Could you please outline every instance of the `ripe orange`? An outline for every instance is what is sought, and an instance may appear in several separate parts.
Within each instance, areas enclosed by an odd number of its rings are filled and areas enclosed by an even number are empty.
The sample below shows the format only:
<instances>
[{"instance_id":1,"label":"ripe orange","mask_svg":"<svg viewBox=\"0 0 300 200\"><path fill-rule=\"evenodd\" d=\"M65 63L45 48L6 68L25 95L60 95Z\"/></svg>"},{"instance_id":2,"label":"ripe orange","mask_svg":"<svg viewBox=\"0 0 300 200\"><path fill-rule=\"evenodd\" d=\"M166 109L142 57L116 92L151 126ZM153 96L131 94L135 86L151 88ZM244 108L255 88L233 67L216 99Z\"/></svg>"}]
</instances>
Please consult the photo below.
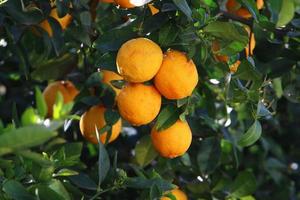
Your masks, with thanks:
<instances>
[{"instance_id":1,"label":"ripe orange","mask_svg":"<svg viewBox=\"0 0 300 200\"><path fill-rule=\"evenodd\" d=\"M167 193L170 193L177 198L175 199L177 200L188 200L187 195L182 191L178 189L174 189L169 192ZM160 200L169 200L171 199L167 197L164 197L160 198Z\"/></svg>"},{"instance_id":2,"label":"ripe orange","mask_svg":"<svg viewBox=\"0 0 300 200\"><path fill-rule=\"evenodd\" d=\"M174 158L183 155L188 149L191 144L192 138L192 133L190 128L187 122L184 122L180 120L179 120L170 127L166 129L161 131L157 131L155 127L152 128L151 135L152 143L154 147L159 153L162 156L168 158Z\"/></svg>"},{"instance_id":3,"label":"ripe orange","mask_svg":"<svg viewBox=\"0 0 300 200\"><path fill-rule=\"evenodd\" d=\"M111 84L111 81L116 80L123 80L123 78L119 75L116 73L112 71L106 70L101 70L102 74L103 72L103 77L102 82L109 85L109 86L113 88L116 93L117 96L120 92L120 89L119 89L115 87Z\"/></svg>"},{"instance_id":4,"label":"ripe orange","mask_svg":"<svg viewBox=\"0 0 300 200\"><path fill-rule=\"evenodd\" d=\"M162 64L159 70L154 79L154 82L156 87L162 95L168 99L179 99L184 98L191 95L198 82L198 75L196 67L194 63L191 59L188 59L185 53L174 50L168 50L165 54Z\"/></svg>"},{"instance_id":5,"label":"ripe orange","mask_svg":"<svg viewBox=\"0 0 300 200\"><path fill-rule=\"evenodd\" d=\"M219 54L218 51L220 50L220 46L218 40L217 42L216 40L212 42L212 50L214 54L215 59L221 62L226 62L224 63L228 62L229 58L228 56Z\"/></svg>"},{"instance_id":6,"label":"ripe orange","mask_svg":"<svg viewBox=\"0 0 300 200\"><path fill-rule=\"evenodd\" d=\"M72 82L68 81L57 81L48 85L43 92L43 95L47 105L48 109L48 116L52 116L53 112L53 106L56 100L57 93L60 92L62 95L64 99L64 103L68 103L74 100L74 99L77 95L79 92L73 84Z\"/></svg>"},{"instance_id":7,"label":"ripe orange","mask_svg":"<svg viewBox=\"0 0 300 200\"><path fill-rule=\"evenodd\" d=\"M117 97L117 104L119 109L120 115L130 123L135 126L144 125L150 123L158 114L160 110L161 104L161 96L154 86L146 85L139 83L129 83L123 88Z\"/></svg>"},{"instance_id":8,"label":"ripe orange","mask_svg":"<svg viewBox=\"0 0 300 200\"><path fill-rule=\"evenodd\" d=\"M59 23L63 31L64 30L65 30L69 24L70 24L72 20L72 16L70 14L66 14L64 17L60 18L59 18L56 7L53 9L52 9L49 16L50 16L56 19ZM48 21L49 20L45 20L41 22L39 26L45 30L49 35L51 37L53 36L53 32L51 27Z\"/></svg>"},{"instance_id":9,"label":"ripe orange","mask_svg":"<svg viewBox=\"0 0 300 200\"><path fill-rule=\"evenodd\" d=\"M235 14L238 16L245 18L251 18L252 16L252 15L247 9L242 7L242 5L235 0L228 0L226 4L226 9L227 7L228 12ZM257 7L259 10L263 8L264 4L264 0L257 0L256 3Z\"/></svg>"},{"instance_id":10,"label":"ripe orange","mask_svg":"<svg viewBox=\"0 0 300 200\"><path fill-rule=\"evenodd\" d=\"M152 0L115 0L115 2L119 5L120 5L121 8L132 8L142 6L150 2Z\"/></svg>"},{"instance_id":11,"label":"ripe orange","mask_svg":"<svg viewBox=\"0 0 300 200\"><path fill-rule=\"evenodd\" d=\"M80 123L80 130L83 137L92 143L97 144L98 142L96 134L96 126L98 131L106 125L105 117L104 116L105 110L106 110L104 106L98 105L92 107L81 116ZM112 132L108 142L110 143L111 142L115 140L119 135L121 130L122 124L121 119L114 124L112 128ZM107 136L107 132L106 132L100 135L100 141L104 144L106 140Z\"/></svg>"},{"instance_id":12,"label":"ripe orange","mask_svg":"<svg viewBox=\"0 0 300 200\"><path fill-rule=\"evenodd\" d=\"M147 81L153 78L158 71L161 65L163 58L163 54L161 48L157 44L150 40L146 38L136 38L138 39L133 39L126 42L122 45L118 52L116 62L119 72L124 79L130 82L138 83Z\"/></svg>"}]
</instances>

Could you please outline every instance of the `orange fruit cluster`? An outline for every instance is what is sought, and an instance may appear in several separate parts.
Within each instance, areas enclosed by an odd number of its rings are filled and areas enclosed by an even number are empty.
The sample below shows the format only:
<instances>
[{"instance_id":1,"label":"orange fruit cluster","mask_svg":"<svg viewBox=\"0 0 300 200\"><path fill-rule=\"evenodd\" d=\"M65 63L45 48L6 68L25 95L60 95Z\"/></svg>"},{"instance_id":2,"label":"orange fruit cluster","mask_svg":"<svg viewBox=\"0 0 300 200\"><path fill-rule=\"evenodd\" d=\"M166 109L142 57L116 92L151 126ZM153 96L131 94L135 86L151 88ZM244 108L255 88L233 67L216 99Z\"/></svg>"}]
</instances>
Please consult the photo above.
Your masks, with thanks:
<instances>
[{"instance_id":1,"label":"orange fruit cluster","mask_svg":"<svg viewBox=\"0 0 300 200\"><path fill-rule=\"evenodd\" d=\"M116 94L116 103L121 117L130 123L135 126L145 125L150 123L156 118L160 111L163 96L168 99L181 99L191 95L198 82L198 74L197 69L193 61L187 57L185 53L178 51L169 49L164 54L159 46L154 42L146 38L137 38L125 42L120 48L117 55L116 62L119 74L106 70L102 70L103 76L102 83L106 84L113 88ZM188 149L192 140L192 134L188 123L179 120L170 127L162 131L158 131L155 126L152 128L151 137L154 148L159 152L161 156L168 158L173 158L183 155ZM106 108L102 105L95 105L88 110L81 116L80 123L80 130L84 138L95 144L98 143L98 138L103 144L108 138L108 142L112 142L119 136L122 125L121 120L117 121L111 128L111 135L104 131L97 139L97 131L106 127L105 114ZM61 92L66 102L72 101L79 92L71 82L66 82L55 82L48 85L44 92L44 96L48 105L49 115L52 115L52 108L55 101L56 92ZM110 82L114 80L122 80L126 81L125 85L120 89L114 87ZM148 81L153 80L154 85Z\"/></svg>"},{"instance_id":2,"label":"orange fruit cluster","mask_svg":"<svg viewBox=\"0 0 300 200\"><path fill-rule=\"evenodd\" d=\"M117 105L121 116L133 125L138 126L148 124L154 120L159 113L161 105L161 95L168 99L181 99L191 95L198 82L198 73L195 64L182 52L174 50L167 50L164 55L159 46L151 40L144 38L137 38L125 42L121 47L118 52L116 60L117 67L120 74L127 83L123 88L117 97ZM151 135L152 142L154 147L163 157L172 158L183 155L190 146L192 138L192 134L188 123L179 120L170 127L162 131L157 131L155 126L152 128ZM154 85L143 83L153 79Z\"/></svg>"},{"instance_id":3,"label":"orange fruit cluster","mask_svg":"<svg viewBox=\"0 0 300 200\"><path fill-rule=\"evenodd\" d=\"M242 7L242 5L235 0L228 0L226 4L226 9L227 7L228 12L232 13L243 18L251 18L252 16L252 15L246 8ZM262 9L264 5L264 0L256 0L256 5L258 10Z\"/></svg>"},{"instance_id":4,"label":"orange fruit cluster","mask_svg":"<svg viewBox=\"0 0 300 200\"><path fill-rule=\"evenodd\" d=\"M245 25L245 29L248 33L249 38L249 42L247 46L245 48L245 53L246 57L254 55L253 54L253 52L256 45L256 41L255 38L254 33L251 33L250 27L246 26ZM212 43L212 44L211 48L215 58L217 61L227 63L229 60L229 56L220 54L218 51L220 51L221 48L219 42L216 40L215 39ZM229 66L230 72L235 73L237 70L241 62L238 59L235 63Z\"/></svg>"},{"instance_id":5,"label":"orange fruit cluster","mask_svg":"<svg viewBox=\"0 0 300 200\"><path fill-rule=\"evenodd\" d=\"M167 191L167 195L169 193L173 195L176 199L177 200L188 200L188 198L186 194L181 190L177 188L172 190L168 192ZM170 198L168 197L164 197L160 198L160 200L170 200Z\"/></svg>"}]
</instances>

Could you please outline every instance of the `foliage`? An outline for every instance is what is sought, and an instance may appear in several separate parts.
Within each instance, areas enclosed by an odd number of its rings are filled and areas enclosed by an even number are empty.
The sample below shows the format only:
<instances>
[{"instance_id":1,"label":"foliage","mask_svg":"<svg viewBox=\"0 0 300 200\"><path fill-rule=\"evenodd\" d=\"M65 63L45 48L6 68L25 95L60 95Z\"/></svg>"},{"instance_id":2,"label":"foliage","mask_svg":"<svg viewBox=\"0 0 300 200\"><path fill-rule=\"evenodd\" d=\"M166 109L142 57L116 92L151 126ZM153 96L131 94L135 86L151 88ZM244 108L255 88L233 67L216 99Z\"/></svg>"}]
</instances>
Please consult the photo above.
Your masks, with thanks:
<instances>
[{"instance_id":1,"label":"foliage","mask_svg":"<svg viewBox=\"0 0 300 200\"><path fill-rule=\"evenodd\" d=\"M96 0L73 0L55 1L59 17L71 13L73 20L66 30L62 30L57 20L49 16L51 5L48 0L0 0L0 195L0 199L14 199L18 200L33 199L156 199L177 186L192 199L273 199L300 199L300 180L298 164L300 160L300 142L299 138L300 122L300 70L299 65L300 45L300 0L267 0L263 9L258 11L253 0L239 0L252 14L253 18L245 19L225 11L225 0L153 0L153 5L161 11L153 16L147 5L130 9L122 9L115 5L103 3ZM133 127L124 122L122 134L114 143L94 145L84 140L80 134L78 120L83 112L92 106L101 103L110 109L104 116L110 127L120 118L114 102L115 93L109 86L100 83L102 78L97 72L103 69L117 71L115 64L117 50L124 42L135 37L147 37L159 44L164 51L170 48L184 51L196 64L199 75L199 83L192 96L175 101L164 100L161 112L154 123L146 126ZM149 135L152 126L156 125L162 131L173 124L178 118L189 121L193 134L193 140L188 152L179 158L167 159L160 157L153 148ZM47 107L41 91L52 80L70 80L80 89L80 93L73 103L63 104L63 98L59 94L55 106L55 119L47 118ZM244 25L249 25L257 40L254 55L247 58L244 51L249 41ZM217 62L210 46L217 39L221 46L219 53L230 57L228 63ZM53 31L52 38L39 24L47 18ZM230 73L228 66L238 60L242 61L236 73ZM89 87L94 87L96 96L90 96ZM115 86L122 87L123 83L117 82Z\"/></svg>"}]
</instances>

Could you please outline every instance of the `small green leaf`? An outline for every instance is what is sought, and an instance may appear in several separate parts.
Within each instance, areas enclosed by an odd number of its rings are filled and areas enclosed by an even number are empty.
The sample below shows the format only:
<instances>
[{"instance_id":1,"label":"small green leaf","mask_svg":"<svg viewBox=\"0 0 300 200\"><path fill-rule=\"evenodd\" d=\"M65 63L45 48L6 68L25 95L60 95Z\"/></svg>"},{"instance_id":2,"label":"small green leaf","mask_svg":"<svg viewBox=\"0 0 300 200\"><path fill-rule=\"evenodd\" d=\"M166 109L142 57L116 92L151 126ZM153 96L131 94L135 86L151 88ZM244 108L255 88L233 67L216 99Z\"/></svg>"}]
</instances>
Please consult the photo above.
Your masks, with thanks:
<instances>
[{"instance_id":1,"label":"small green leaf","mask_svg":"<svg viewBox=\"0 0 300 200\"><path fill-rule=\"evenodd\" d=\"M135 157L138 164L142 167L143 167L149 164L153 160L154 160L157 155L157 153L153 147L150 136L148 135L146 135L140 139L141 140L137 142L135 149Z\"/></svg>"},{"instance_id":2,"label":"small green leaf","mask_svg":"<svg viewBox=\"0 0 300 200\"><path fill-rule=\"evenodd\" d=\"M257 107L257 109L256 116L259 117L264 117L272 115L272 114L267 108L260 100Z\"/></svg>"},{"instance_id":3,"label":"small green leaf","mask_svg":"<svg viewBox=\"0 0 300 200\"><path fill-rule=\"evenodd\" d=\"M197 159L197 163L200 169L203 174L208 174L213 172L219 163L219 161L221 157L221 149L220 142L218 139L211 137L212 138L207 138L200 142L200 146L198 150Z\"/></svg>"},{"instance_id":4,"label":"small green leaf","mask_svg":"<svg viewBox=\"0 0 300 200\"><path fill-rule=\"evenodd\" d=\"M255 177L252 172L246 171L242 171L244 172L240 172L237 177L234 181L230 187L230 196L238 198L250 195L256 190L256 181Z\"/></svg>"},{"instance_id":5,"label":"small green leaf","mask_svg":"<svg viewBox=\"0 0 300 200\"><path fill-rule=\"evenodd\" d=\"M37 87L35 87L35 95L36 105L38 112L38 113L42 118L46 117L47 113L47 105L45 100L40 89Z\"/></svg>"},{"instance_id":6,"label":"small green leaf","mask_svg":"<svg viewBox=\"0 0 300 200\"><path fill-rule=\"evenodd\" d=\"M287 24L293 19L295 10L294 1L295 0L282 0L282 2L280 12L278 18L278 22L277 20L276 26L279 27L285 26Z\"/></svg>"},{"instance_id":7,"label":"small green leaf","mask_svg":"<svg viewBox=\"0 0 300 200\"><path fill-rule=\"evenodd\" d=\"M72 176L80 174L79 173L73 170L67 169L66 170L65 168L60 170L56 173L55 174L54 176L56 177L59 176Z\"/></svg>"},{"instance_id":8,"label":"small green leaf","mask_svg":"<svg viewBox=\"0 0 300 200\"><path fill-rule=\"evenodd\" d=\"M36 124L40 121L40 119L38 115L36 113L35 109L34 109L31 107L30 107L26 109L22 115L21 118L22 125L25 126Z\"/></svg>"},{"instance_id":9,"label":"small green leaf","mask_svg":"<svg viewBox=\"0 0 300 200\"><path fill-rule=\"evenodd\" d=\"M180 114L180 112L178 108L176 106L172 105L169 105L162 109L162 110L160 113L157 118L157 121L155 126L158 131L161 131L166 129L173 125L179 118Z\"/></svg>"},{"instance_id":10,"label":"small green leaf","mask_svg":"<svg viewBox=\"0 0 300 200\"><path fill-rule=\"evenodd\" d=\"M81 173L78 175L68 177L72 182L73 183L80 188L90 190L96 190L97 188L97 184L87 175L83 173Z\"/></svg>"},{"instance_id":11,"label":"small green leaf","mask_svg":"<svg viewBox=\"0 0 300 200\"><path fill-rule=\"evenodd\" d=\"M91 21L92 23L91 17L91 13L88 11L83 11L85 12L81 12L80 15L80 20L82 24L82 25L87 26L91 26Z\"/></svg>"},{"instance_id":12,"label":"small green leaf","mask_svg":"<svg viewBox=\"0 0 300 200\"><path fill-rule=\"evenodd\" d=\"M120 117L119 113L115 110L111 109L106 109L104 115L104 116L106 123L107 124L111 126L112 126L116 123L117 123L120 118Z\"/></svg>"},{"instance_id":13,"label":"small green leaf","mask_svg":"<svg viewBox=\"0 0 300 200\"><path fill-rule=\"evenodd\" d=\"M250 146L256 142L260 137L262 132L262 128L260 122L257 120L255 120L255 122L253 124L243 136L239 139L238 144L239 146L244 147Z\"/></svg>"}]
</instances>

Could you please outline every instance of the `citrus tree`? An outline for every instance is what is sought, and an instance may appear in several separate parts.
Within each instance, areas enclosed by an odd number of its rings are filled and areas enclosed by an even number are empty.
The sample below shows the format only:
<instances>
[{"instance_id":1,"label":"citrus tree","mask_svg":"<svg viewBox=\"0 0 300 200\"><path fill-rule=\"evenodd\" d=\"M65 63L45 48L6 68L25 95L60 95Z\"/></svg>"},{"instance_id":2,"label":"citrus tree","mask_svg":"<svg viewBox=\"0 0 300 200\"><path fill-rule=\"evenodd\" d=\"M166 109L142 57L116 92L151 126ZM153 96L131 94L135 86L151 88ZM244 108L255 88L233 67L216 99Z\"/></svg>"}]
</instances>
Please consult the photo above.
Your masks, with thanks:
<instances>
[{"instance_id":1,"label":"citrus tree","mask_svg":"<svg viewBox=\"0 0 300 200\"><path fill-rule=\"evenodd\" d=\"M0 0L0 199L30 200L113 199L169 199L173 200L200 199L207 200L300 199L300 171L298 165L300 161L300 91L300 0L294 0L76 0Z\"/></svg>"}]
</instances>

